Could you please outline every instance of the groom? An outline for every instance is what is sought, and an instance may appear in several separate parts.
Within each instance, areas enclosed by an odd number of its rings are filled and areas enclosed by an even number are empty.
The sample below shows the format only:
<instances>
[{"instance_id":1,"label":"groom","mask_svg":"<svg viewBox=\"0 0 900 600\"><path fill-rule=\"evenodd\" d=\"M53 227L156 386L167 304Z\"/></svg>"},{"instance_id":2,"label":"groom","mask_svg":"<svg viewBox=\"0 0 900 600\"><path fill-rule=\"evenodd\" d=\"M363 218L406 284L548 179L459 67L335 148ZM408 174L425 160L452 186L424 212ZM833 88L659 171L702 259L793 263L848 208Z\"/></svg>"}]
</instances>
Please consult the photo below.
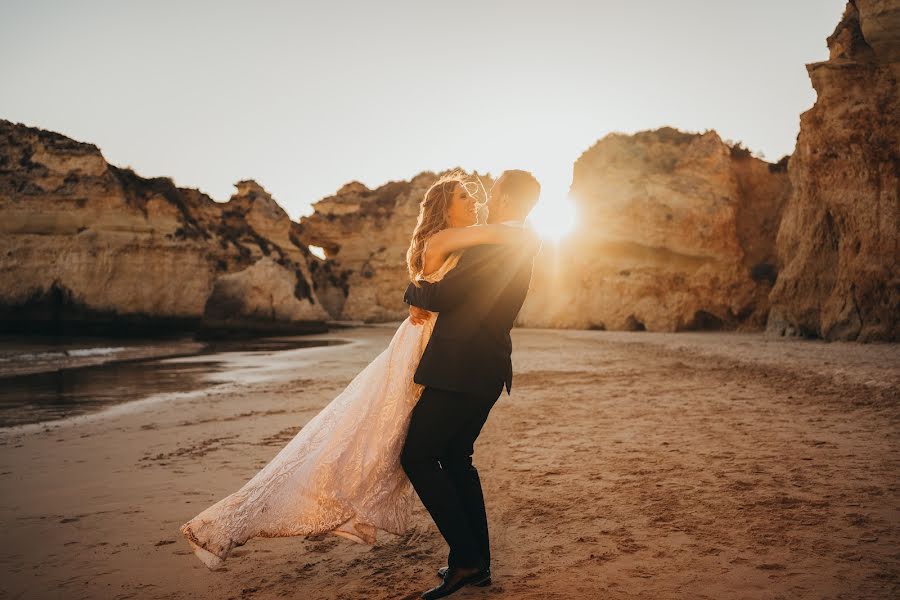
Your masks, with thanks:
<instances>
[{"instance_id":1,"label":"groom","mask_svg":"<svg viewBox=\"0 0 900 600\"><path fill-rule=\"evenodd\" d=\"M540 245L535 236L534 241L520 246L482 245L466 250L456 266L437 283L420 282L421 288L410 283L404 297L414 323L419 323L429 310L440 313L413 380L426 387L412 413L401 461L403 468L449 546L448 566L438 571L443 583L421 595L426 599L442 598L469 584L482 586L490 584L490 552L487 520L479 475L472 462L473 447L490 410L505 388L509 394L512 379L510 330L529 289L533 259ZM487 204L489 211L488 223L500 223L520 227L539 198L540 184L525 170L504 171L492 187Z\"/></svg>"}]
</instances>

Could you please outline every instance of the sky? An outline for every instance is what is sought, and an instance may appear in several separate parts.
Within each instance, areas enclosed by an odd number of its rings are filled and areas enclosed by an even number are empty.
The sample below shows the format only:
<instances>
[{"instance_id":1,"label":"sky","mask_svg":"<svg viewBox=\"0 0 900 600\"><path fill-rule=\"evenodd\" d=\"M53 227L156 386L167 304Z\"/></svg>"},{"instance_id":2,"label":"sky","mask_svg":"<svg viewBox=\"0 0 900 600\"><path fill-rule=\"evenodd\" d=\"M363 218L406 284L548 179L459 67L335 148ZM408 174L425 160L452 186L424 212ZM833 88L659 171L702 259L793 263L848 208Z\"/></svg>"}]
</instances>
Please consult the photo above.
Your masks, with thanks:
<instances>
[{"instance_id":1,"label":"sky","mask_svg":"<svg viewBox=\"0 0 900 600\"><path fill-rule=\"evenodd\" d=\"M178 186L198 188L220 202L229 199L238 180L256 179L294 219L311 212L310 205L354 179L371 187L452 166L496 174L507 168L531 169L542 182L544 206L565 199L575 159L608 132L629 133L666 126L699 132L711 129L773 162L793 151L801 114L816 100L804 64L828 59L826 40L841 17L844 0L570 1L321 1L22 1L0 0L0 118L55 131L99 146L108 162L148 177L170 176Z\"/></svg>"}]
</instances>

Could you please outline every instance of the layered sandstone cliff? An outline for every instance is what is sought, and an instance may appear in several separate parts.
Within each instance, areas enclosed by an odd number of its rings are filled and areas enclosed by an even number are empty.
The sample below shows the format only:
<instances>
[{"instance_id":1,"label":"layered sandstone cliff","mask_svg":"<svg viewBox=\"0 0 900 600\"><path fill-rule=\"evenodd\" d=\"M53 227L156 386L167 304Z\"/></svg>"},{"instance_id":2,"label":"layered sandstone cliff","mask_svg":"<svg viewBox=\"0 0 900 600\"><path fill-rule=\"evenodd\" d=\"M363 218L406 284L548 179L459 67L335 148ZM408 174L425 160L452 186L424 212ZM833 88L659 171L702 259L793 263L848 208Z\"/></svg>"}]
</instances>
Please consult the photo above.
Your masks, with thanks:
<instances>
[{"instance_id":1,"label":"layered sandstone cliff","mask_svg":"<svg viewBox=\"0 0 900 600\"><path fill-rule=\"evenodd\" d=\"M425 171L407 181L390 182L373 190L358 182L347 183L336 194L313 204L314 214L301 218L298 230L300 239L307 244L323 248L327 259L310 264L317 295L331 315L337 319L373 322L405 319L408 307L403 303L402 296L408 280L405 257L424 194L440 175ZM488 177L481 177L484 186L489 188L491 182Z\"/></svg>"},{"instance_id":2,"label":"layered sandstone cliff","mask_svg":"<svg viewBox=\"0 0 900 600\"><path fill-rule=\"evenodd\" d=\"M143 179L130 170L108 165L97 147L55 133L0 120L0 316L4 329L32 330L49 328L66 331L77 325L108 323L119 330L200 327L207 312L217 326L284 331L318 329L328 317L315 296L307 263L310 254L296 236L296 225L263 188L251 180L237 183L237 193L226 203L218 203L195 189L178 188L168 178ZM251 303L227 302L227 295L211 293L226 283L232 291L243 281L244 292L254 297ZM261 260L267 277L254 275ZM233 282L233 274L244 271L249 274Z\"/></svg>"},{"instance_id":3,"label":"layered sandstone cliff","mask_svg":"<svg viewBox=\"0 0 900 600\"><path fill-rule=\"evenodd\" d=\"M900 340L900 188L900 1L858 0L848 3L841 21L827 41L831 53L828 61L806 65L817 96L816 104L802 115L797 147L788 167L794 191L785 208L776 243L781 272L770 297L772 306L766 330L777 333L859 341Z\"/></svg>"},{"instance_id":4,"label":"layered sandstone cliff","mask_svg":"<svg viewBox=\"0 0 900 600\"><path fill-rule=\"evenodd\" d=\"M773 247L780 212L789 189L784 163L770 164L751 156L745 149L724 143L715 132L686 133L668 127L630 135L611 133L585 152L575 164L570 195L578 210L577 230L557 246L546 242L536 262L531 291L518 321L526 326L669 331L704 329L760 329L768 309L767 296L776 275Z\"/></svg>"}]
</instances>

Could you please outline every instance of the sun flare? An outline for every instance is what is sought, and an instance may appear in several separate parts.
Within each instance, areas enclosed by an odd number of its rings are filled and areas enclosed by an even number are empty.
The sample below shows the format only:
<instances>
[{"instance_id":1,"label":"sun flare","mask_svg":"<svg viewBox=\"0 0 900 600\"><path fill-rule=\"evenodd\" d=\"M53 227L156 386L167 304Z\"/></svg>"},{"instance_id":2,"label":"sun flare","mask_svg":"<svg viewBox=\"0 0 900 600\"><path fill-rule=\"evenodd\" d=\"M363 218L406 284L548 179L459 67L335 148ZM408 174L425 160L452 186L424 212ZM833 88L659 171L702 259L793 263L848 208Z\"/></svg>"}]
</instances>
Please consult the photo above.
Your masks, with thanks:
<instances>
[{"instance_id":1,"label":"sun flare","mask_svg":"<svg viewBox=\"0 0 900 600\"><path fill-rule=\"evenodd\" d=\"M529 221L538 232L543 239L558 242L574 230L577 218L577 213L574 202L568 197L550 199L542 198L532 211Z\"/></svg>"}]
</instances>

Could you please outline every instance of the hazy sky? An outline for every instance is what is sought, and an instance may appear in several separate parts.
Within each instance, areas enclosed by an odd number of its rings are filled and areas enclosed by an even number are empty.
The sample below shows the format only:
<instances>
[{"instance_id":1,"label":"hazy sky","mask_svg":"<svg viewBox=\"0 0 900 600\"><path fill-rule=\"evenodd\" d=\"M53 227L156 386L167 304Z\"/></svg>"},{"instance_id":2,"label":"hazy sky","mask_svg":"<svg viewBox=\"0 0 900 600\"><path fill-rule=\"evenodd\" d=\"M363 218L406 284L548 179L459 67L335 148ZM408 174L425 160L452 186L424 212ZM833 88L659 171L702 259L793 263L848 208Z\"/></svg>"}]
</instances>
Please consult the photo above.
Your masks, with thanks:
<instances>
[{"instance_id":1,"label":"hazy sky","mask_svg":"<svg viewBox=\"0 0 900 600\"><path fill-rule=\"evenodd\" d=\"M99 146L109 163L133 167L141 176L172 176L178 185L199 188L217 200L228 200L236 180L254 178L269 190L294 219L309 212L309 205L353 179L374 186L421 172L458 166L496 174L504 168L530 168L542 179L546 201L565 194L575 158L609 131L633 132L668 125L692 132L713 129L774 161L793 150L801 114L816 101L803 64L827 59L826 40L841 16L845 0L570 1L348 2L226 1L81 1L0 0L0 117L56 131Z\"/></svg>"}]
</instances>

